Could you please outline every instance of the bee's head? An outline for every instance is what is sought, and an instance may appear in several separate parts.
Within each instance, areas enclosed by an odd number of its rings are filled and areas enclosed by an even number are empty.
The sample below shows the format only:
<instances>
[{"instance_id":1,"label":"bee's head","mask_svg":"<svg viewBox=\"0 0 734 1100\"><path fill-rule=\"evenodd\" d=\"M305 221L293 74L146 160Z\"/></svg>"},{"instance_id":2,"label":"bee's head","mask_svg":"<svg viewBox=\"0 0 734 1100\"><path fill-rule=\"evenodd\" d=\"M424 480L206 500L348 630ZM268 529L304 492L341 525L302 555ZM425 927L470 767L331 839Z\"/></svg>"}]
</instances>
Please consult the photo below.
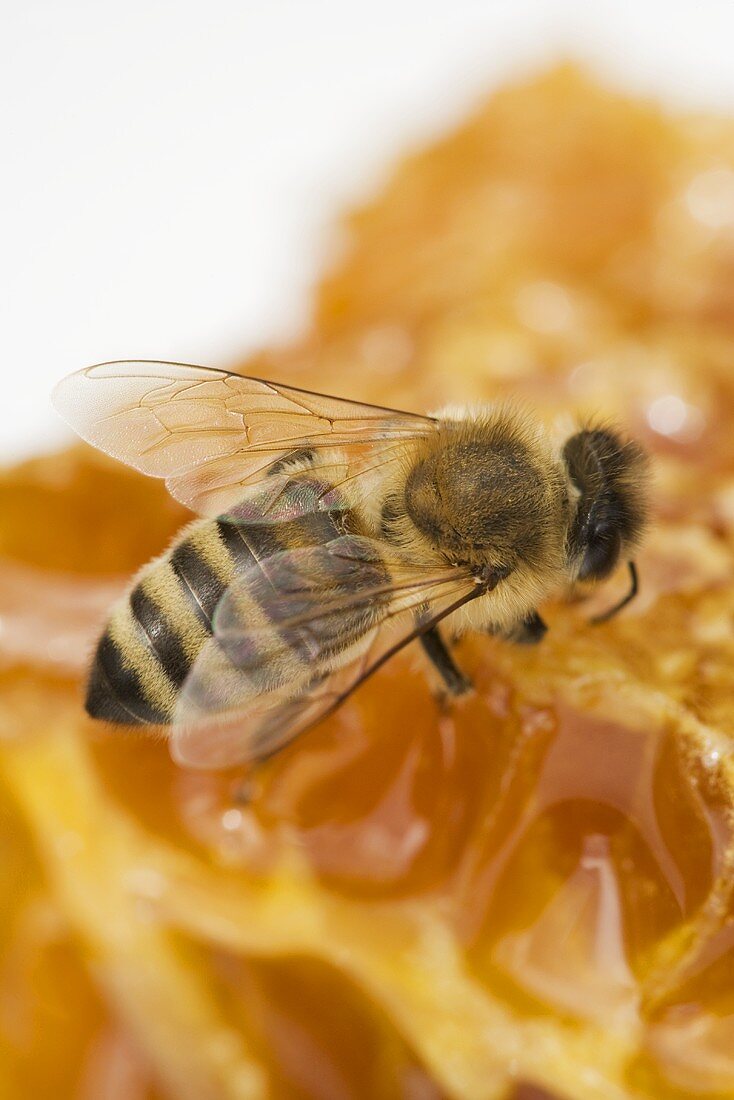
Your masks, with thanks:
<instances>
[{"instance_id":1,"label":"bee's head","mask_svg":"<svg viewBox=\"0 0 734 1100\"><path fill-rule=\"evenodd\" d=\"M604 427L579 431L568 439L563 449L563 456L571 481L579 494L568 533L567 548L570 561L576 567L579 580L599 580L609 575L623 556L628 557L637 544L644 528L647 509L647 458L642 449L634 442L622 440L615 432Z\"/></svg>"}]
</instances>

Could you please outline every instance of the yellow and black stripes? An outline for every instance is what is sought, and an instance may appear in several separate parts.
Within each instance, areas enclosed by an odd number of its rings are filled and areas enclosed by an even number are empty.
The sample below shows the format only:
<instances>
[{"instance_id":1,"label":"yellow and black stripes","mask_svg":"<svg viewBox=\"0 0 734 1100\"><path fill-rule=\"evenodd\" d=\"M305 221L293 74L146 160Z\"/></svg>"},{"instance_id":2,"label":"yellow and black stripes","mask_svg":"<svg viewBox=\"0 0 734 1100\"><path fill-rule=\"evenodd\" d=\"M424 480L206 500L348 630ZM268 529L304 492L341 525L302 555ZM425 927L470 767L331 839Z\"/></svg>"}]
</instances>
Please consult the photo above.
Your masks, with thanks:
<instances>
[{"instance_id":1,"label":"yellow and black stripes","mask_svg":"<svg viewBox=\"0 0 734 1100\"><path fill-rule=\"evenodd\" d=\"M190 664L183 641L176 630L171 628L172 624L163 617L162 609L147 592L145 583L141 583L132 592L129 605L132 617L152 654L175 687L181 687L189 670Z\"/></svg>"},{"instance_id":2,"label":"yellow and black stripes","mask_svg":"<svg viewBox=\"0 0 734 1100\"><path fill-rule=\"evenodd\" d=\"M116 606L98 646L89 679L86 706L91 716L125 724L169 724L172 720L178 694L203 646L211 637L216 609L235 578L242 578L248 569L255 570L253 577L266 579L256 566L282 551L323 545L341 535L354 521L345 508L305 514L281 521L256 516L238 524L224 519L193 524L166 556L147 567L127 598ZM248 621L258 626L262 642L249 660L241 657L233 662L245 679L251 677L253 690L263 690L287 668L290 676L298 665L308 668L309 647L300 632L278 635L278 606L267 583L242 585L241 604ZM280 653L279 668L263 669L268 653ZM293 493L303 497L303 478L292 478ZM267 605L262 593L268 591Z\"/></svg>"},{"instance_id":3,"label":"yellow and black stripes","mask_svg":"<svg viewBox=\"0 0 734 1100\"><path fill-rule=\"evenodd\" d=\"M131 725L148 724L158 724L166 720L159 707L149 701L143 689L143 683L136 667L136 655L131 655L121 640L115 639L109 627L99 642L87 687L86 708L90 716L112 722Z\"/></svg>"},{"instance_id":4,"label":"yellow and black stripes","mask_svg":"<svg viewBox=\"0 0 734 1100\"><path fill-rule=\"evenodd\" d=\"M197 548L192 539L185 539L175 547L170 559L170 565L179 582L182 597L205 631L210 633L215 609L226 589L227 583Z\"/></svg>"},{"instance_id":5,"label":"yellow and black stripes","mask_svg":"<svg viewBox=\"0 0 734 1100\"><path fill-rule=\"evenodd\" d=\"M126 724L166 724L171 721L178 692L200 650L211 634L211 617L235 570L224 547L217 547L212 521L192 527L170 554L150 565L127 597L115 607L97 649L88 685L86 707L91 716Z\"/></svg>"}]
</instances>

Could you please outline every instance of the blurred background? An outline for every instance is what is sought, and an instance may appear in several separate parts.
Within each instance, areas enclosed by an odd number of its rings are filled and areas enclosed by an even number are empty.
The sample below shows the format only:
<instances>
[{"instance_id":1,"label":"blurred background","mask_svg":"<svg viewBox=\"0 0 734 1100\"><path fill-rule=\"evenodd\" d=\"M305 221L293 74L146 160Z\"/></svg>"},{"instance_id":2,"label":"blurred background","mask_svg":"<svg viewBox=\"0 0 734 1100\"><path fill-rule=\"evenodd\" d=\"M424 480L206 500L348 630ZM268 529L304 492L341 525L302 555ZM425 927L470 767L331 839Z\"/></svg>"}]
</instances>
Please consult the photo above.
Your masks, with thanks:
<instances>
[{"instance_id":1,"label":"blurred background","mask_svg":"<svg viewBox=\"0 0 734 1100\"><path fill-rule=\"evenodd\" d=\"M310 286L339 246L338 213L376 190L397 156L451 128L480 98L503 81L565 55L585 61L614 82L684 107L729 108L734 100L734 68L731 63L734 11L727 1L609 3L584 0L453 1L373 0L364 6L331 0L191 3L130 0L124 5L28 0L4 6L0 64L2 171L2 370L11 387L0 434L1 460L55 447L67 434L47 401L53 382L69 371L103 359L141 357L225 364L264 344L287 340L307 326Z\"/></svg>"}]
</instances>

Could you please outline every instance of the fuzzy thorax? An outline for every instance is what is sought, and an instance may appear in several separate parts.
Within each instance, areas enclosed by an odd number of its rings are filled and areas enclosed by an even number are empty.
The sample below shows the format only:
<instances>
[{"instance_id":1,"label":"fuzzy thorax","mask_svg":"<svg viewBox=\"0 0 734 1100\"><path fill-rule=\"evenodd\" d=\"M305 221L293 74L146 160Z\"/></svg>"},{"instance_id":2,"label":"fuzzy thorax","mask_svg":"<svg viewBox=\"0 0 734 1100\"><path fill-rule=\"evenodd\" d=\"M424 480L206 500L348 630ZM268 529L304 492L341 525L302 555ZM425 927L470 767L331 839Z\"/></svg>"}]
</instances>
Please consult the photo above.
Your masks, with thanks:
<instances>
[{"instance_id":1,"label":"fuzzy thorax","mask_svg":"<svg viewBox=\"0 0 734 1100\"><path fill-rule=\"evenodd\" d=\"M505 625L518 621L566 578L565 543L569 520L568 482L559 458L541 424L515 409L501 406L495 409L451 410L439 415L439 429L411 455L410 467L403 471L402 498L394 501L391 537L418 559L437 554L446 561L477 571L487 566L511 572L495 591L469 604L457 618L468 626Z\"/></svg>"}]
</instances>

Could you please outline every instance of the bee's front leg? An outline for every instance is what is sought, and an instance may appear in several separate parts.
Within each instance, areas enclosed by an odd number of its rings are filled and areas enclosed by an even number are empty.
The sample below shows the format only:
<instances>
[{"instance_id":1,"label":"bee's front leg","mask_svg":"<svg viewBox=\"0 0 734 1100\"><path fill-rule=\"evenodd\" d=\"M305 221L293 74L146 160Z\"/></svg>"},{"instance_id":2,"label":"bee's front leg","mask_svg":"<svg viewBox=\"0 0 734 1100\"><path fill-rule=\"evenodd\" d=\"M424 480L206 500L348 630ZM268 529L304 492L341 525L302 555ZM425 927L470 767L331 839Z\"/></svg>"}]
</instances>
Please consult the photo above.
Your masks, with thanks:
<instances>
[{"instance_id":1,"label":"bee's front leg","mask_svg":"<svg viewBox=\"0 0 734 1100\"><path fill-rule=\"evenodd\" d=\"M473 684L460 670L455 663L436 626L420 635L420 641L427 656L439 674L449 695L455 697L463 695L472 690Z\"/></svg>"}]
</instances>

